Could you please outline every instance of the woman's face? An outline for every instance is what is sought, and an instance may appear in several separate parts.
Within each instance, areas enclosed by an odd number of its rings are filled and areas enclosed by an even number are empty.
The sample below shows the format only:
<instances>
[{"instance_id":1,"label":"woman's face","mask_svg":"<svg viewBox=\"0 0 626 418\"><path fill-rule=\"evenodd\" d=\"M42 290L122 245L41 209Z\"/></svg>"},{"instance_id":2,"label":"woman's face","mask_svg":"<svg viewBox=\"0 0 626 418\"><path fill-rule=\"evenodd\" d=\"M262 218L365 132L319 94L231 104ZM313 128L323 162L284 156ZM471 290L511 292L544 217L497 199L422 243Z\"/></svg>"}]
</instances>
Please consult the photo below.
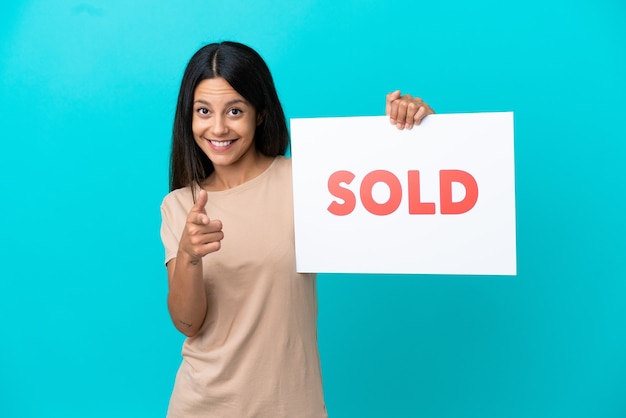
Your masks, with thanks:
<instances>
[{"instance_id":1,"label":"woman's face","mask_svg":"<svg viewBox=\"0 0 626 418\"><path fill-rule=\"evenodd\" d=\"M256 128L261 121L255 108L244 98L223 78L214 78L201 81L196 88L194 95L192 129L195 141L211 161L217 171L220 167L244 164L253 159L256 152L254 145L254 137Z\"/></svg>"}]
</instances>

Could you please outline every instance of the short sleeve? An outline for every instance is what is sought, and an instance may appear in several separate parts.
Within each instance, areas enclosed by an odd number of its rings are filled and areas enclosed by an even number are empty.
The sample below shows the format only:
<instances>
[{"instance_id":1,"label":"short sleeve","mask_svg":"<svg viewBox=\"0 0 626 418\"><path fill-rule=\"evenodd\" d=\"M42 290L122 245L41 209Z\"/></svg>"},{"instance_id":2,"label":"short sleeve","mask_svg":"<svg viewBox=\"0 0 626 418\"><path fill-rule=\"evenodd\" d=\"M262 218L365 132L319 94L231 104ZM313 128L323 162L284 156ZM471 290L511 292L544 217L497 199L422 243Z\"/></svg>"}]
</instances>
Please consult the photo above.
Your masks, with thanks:
<instances>
[{"instance_id":1,"label":"short sleeve","mask_svg":"<svg viewBox=\"0 0 626 418\"><path fill-rule=\"evenodd\" d=\"M175 257L178 252L178 246L186 218L186 213L184 207L181 207L181 202L171 193L164 198L161 204L161 240L165 249L165 264Z\"/></svg>"},{"instance_id":2,"label":"short sleeve","mask_svg":"<svg viewBox=\"0 0 626 418\"><path fill-rule=\"evenodd\" d=\"M190 210L193 205L193 199L190 187L185 187L171 192L164 198L160 207L162 220L161 225L160 234L165 251L165 262L166 264L177 255L180 238L184 229L187 217Z\"/></svg>"},{"instance_id":3,"label":"short sleeve","mask_svg":"<svg viewBox=\"0 0 626 418\"><path fill-rule=\"evenodd\" d=\"M175 258L178 250L179 238L178 234L174 232L174 229L172 224L173 220L171 215L171 211L167 208L165 200L161 206L161 222L160 235L165 251L165 265L172 259Z\"/></svg>"}]
</instances>

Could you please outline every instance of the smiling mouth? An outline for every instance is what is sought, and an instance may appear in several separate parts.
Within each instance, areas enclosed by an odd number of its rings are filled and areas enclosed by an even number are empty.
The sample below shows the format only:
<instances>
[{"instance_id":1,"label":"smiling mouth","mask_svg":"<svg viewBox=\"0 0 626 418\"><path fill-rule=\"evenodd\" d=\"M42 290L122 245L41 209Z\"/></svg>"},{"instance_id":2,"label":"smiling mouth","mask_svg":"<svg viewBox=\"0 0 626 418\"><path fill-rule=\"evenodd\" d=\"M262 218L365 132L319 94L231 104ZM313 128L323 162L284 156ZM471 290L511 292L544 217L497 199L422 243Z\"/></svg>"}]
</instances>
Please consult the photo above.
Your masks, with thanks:
<instances>
[{"instance_id":1,"label":"smiling mouth","mask_svg":"<svg viewBox=\"0 0 626 418\"><path fill-rule=\"evenodd\" d=\"M221 148L226 147L232 144L236 140L219 141L213 140L209 140L210 143L215 147Z\"/></svg>"}]
</instances>

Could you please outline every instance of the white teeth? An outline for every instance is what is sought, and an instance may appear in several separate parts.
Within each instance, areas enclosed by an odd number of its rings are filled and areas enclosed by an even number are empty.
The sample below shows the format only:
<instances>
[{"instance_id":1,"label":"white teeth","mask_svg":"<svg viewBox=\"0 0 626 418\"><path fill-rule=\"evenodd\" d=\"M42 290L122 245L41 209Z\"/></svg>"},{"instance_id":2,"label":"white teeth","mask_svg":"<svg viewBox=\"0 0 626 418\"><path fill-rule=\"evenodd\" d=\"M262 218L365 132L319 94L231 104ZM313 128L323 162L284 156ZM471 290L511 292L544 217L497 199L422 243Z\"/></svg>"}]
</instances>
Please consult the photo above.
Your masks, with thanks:
<instances>
[{"instance_id":1,"label":"white teeth","mask_svg":"<svg viewBox=\"0 0 626 418\"><path fill-rule=\"evenodd\" d=\"M235 141L229 140L231 141L217 141L211 140L213 141L210 141L214 146L219 147L225 147L229 145Z\"/></svg>"}]
</instances>

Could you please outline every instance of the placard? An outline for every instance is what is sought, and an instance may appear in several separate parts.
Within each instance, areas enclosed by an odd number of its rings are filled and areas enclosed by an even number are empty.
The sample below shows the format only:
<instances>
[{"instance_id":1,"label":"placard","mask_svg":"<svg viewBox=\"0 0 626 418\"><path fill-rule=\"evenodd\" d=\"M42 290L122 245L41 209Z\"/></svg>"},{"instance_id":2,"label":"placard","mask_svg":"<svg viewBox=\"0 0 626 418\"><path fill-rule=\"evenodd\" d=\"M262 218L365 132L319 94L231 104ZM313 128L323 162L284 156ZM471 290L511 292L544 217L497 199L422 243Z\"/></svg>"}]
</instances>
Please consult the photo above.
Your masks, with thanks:
<instances>
[{"instance_id":1,"label":"placard","mask_svg":"<svg viewBox=\"0 0 626 418\"><path fill-rule=\"evenodd\" d=\"M398 131L385 116L299 119L291 119L296 257L298 272L493 275L516 275L515 187L513 112L486 113L430 115L411 130Z\"/></svg>"}]
</instances>

